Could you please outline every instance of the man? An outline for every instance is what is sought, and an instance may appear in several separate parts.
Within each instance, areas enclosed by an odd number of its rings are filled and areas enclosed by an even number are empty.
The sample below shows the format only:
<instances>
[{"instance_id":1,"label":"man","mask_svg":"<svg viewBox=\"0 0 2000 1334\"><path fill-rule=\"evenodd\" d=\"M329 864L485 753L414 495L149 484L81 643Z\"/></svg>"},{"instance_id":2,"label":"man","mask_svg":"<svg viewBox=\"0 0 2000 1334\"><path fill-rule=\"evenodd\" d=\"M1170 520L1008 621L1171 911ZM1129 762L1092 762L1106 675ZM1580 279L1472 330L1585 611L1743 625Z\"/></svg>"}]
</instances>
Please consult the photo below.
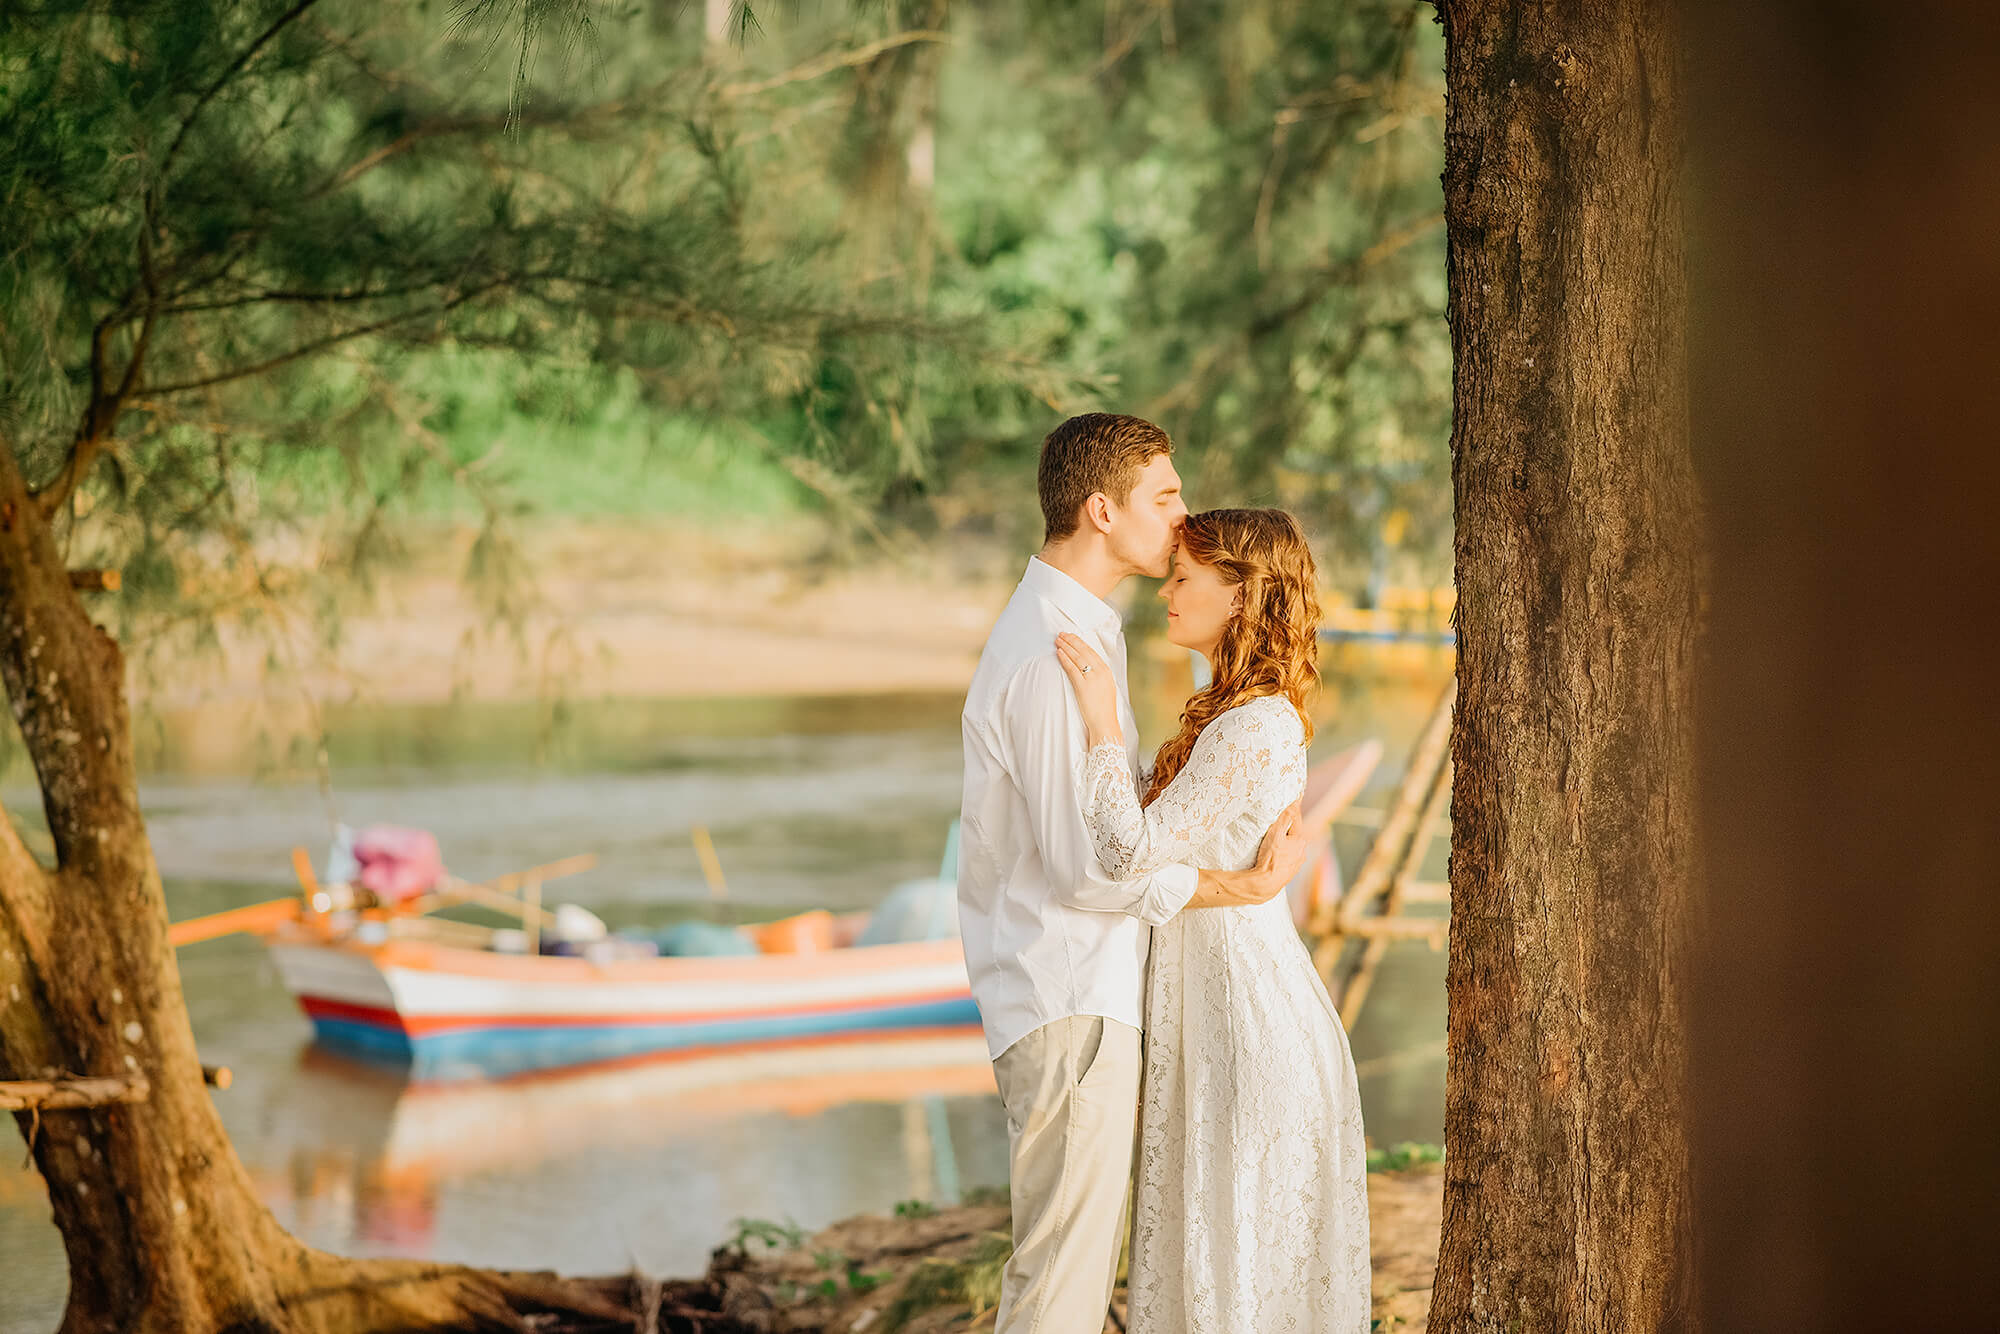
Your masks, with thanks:
<instances>
[{"instance_id":1,"label":"man","mask_svg":"<svg viewBox=\"0 0 2000 1334\"><path fill-rule=\"evenodd\" d=\"M1085 751L1085 726L1054 651L1057 633L1071 632L1094 644L1116 676L1121 718L1136 782L1138 759L1120 618L1106 600L1129 575L1166 576L1185 508L1166 433L1135 417L1093 412L1066 420L1045 439L1037 474L1046 540L989 636L966 701L962 725L965 761L958 890L965 956L1009 1126L1014 1253L1005 1271L995 1334L1099 1334L1114 1286L1137 1115L1144 978L1151 928L1183 910L1260 903L1276 895L1302 862L1306 850L1294 807L1268 834L1257 867L1237 873L1177 865L1123 883L1104 876L1084 823L1077 776Z\"/></svg>"}]
</instances>

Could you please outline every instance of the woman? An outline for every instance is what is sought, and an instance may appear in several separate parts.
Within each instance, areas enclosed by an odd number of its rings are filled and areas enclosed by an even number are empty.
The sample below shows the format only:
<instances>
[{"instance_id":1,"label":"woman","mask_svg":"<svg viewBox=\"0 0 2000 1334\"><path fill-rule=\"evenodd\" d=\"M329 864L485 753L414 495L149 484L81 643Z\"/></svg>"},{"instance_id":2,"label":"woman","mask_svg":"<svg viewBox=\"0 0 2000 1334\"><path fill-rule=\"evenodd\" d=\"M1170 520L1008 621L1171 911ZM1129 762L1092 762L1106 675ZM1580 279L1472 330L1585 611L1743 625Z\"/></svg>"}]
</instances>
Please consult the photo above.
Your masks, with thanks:
<instances>
[{"instance_id":1,"label":"woman","mask_svg":"<svg viewBox=\"0 0 2000 1334\"><path fill-rule=\"evenodd\" d=\"M1130 1281L1129 1327L1136 1334L1223 1334L1227 1331L1362 1334L1371 1326L1365 1149L1356 1081L1346 1036L1281 895L1259 906L1184 912L1153 933ZM1236 869L1253 865L1264 830L1303 792L1311 727L1304 708L1317 679L1317 578L1309 549L1292 517L1278 510L1216 510L1188 518L1167 584L1168 639L1208 658L1213 682L1188 700L1179 731L1160 748L1144 796L1132 790L1111 674L1093 648L1074 636L1059 636L1057 653L1076 691L1089 735L1083 782L1086 821L1106 873L1125 879L1174 862Z\"/></svg>"}]
</instances>

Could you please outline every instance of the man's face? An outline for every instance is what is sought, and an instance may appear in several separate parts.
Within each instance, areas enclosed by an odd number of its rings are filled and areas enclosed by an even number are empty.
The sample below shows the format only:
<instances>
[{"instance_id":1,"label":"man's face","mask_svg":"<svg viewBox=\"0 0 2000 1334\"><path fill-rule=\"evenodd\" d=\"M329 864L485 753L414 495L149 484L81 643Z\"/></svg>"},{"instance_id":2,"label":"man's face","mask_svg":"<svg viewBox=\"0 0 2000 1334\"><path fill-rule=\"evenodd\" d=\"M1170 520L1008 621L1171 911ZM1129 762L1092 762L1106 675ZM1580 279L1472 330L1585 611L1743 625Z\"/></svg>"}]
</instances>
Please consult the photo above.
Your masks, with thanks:
<instances>
[{"instance_id":1,"label":"man's face","mask_svg":"<svg viewBox=\"0 0 2000 1334\"><path fill-rule=\"evenodd\" d=\"M1142 469L1126 503L1109 503L1111 523L1106 536L1111 550L1133 572L1153 578L1167 577L1180 526L1188 514L1181 492L1181 481L1167 454L1155 455Z\"/></svg>"}]
</instances>

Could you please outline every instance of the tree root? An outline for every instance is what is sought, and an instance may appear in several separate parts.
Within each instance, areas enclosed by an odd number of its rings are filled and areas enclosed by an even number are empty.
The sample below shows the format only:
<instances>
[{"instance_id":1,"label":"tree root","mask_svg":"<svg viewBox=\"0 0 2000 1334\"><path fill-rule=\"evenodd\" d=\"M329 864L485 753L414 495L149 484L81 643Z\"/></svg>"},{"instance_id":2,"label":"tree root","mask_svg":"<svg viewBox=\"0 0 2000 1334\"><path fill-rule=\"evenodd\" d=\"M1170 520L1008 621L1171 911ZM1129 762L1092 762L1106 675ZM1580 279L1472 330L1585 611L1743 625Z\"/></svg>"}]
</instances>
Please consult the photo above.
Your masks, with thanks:
<instances>
[{"instance_id":1,"label":"tree root","mask_svg":"<svg viewBox=\"0 0 2000 1334\"><path fill-rule=\"evenodd\" d=\"M306 1282L277 1294L275 1312L223 1324L222 1334L454 1334L629 1334L638 1327L631 1304L602 1281L567 1280L552 1273L487 1271L458 1266L394 1260L350 1260L315 1253L304 1267Z\"/></svg>"},{"instance_id":2,"label":"tree root","mask_svg":"<svg viewBox=\"0 0 2000 1334\"><path fill-rule=\"evenodd\" d=\"M637 1276L569 1280L548 1272L493 1271L401 1261L349 1261L324 1256L334 1267L323 1282L283 1299L286 1319L275 1328L290 1334L600 1334L772 1334L772 1306L754 1282L719 1265L702 1279L662 1283ZM224 1334L264 1334L254 1324Z\"/></svg>"}]
</instances>

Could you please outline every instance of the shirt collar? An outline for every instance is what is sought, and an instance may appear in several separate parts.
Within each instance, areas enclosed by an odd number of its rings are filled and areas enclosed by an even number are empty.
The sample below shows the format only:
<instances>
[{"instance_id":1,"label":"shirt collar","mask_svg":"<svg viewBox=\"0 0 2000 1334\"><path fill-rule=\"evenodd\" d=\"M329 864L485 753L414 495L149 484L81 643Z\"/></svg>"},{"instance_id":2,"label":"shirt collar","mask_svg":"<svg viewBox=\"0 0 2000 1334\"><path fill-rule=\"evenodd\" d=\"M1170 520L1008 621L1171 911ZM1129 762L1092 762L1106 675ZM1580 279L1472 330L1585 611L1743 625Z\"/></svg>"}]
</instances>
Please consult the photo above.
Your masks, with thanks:
<instances>
[{"instance_id":1,"label":"shirt collar","mask_svg":"<svg viewBox=\"0 0 2000 1334\"><path fill-rule=\"evenodd\" d=\"M1054 605L1078 624L1107 635L1116 635L1122 630L1122 618L1115 608L1091 592L1069 575L1036 557L1031 557L1021 585Z\"/></svg>"}]
</instances>

